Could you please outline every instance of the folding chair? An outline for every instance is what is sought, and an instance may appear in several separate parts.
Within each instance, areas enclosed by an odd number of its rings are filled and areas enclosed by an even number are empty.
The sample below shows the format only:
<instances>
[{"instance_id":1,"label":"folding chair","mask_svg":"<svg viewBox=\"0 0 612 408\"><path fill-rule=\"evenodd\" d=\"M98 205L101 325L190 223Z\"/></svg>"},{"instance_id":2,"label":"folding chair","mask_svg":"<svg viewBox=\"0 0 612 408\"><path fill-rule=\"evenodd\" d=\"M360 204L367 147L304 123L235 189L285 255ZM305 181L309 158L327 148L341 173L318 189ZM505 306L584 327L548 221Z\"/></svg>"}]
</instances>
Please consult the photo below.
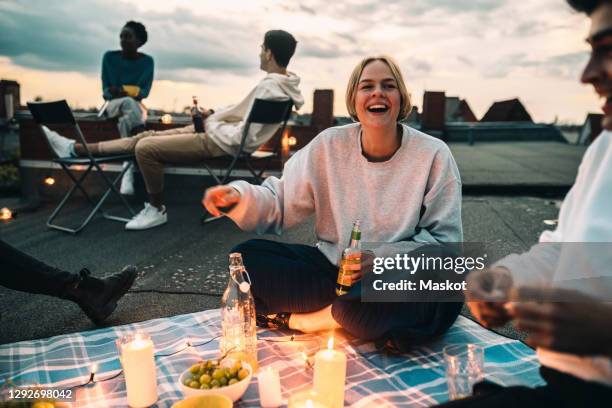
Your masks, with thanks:
<instances>
[{"instance_id":1,"label":"folding chair","mask_svg":"<svg viewBox=\"0 0 612 408\"><path fill-rule=\"evenodd\" d=\"M219 185L226 184L235 168L239 164L245 164L252 175L256 183L260 184L263 182L262 175L267 169L274 158L279 156L281 146L280 141L274 147L274 151L256 151L252 153L244 151L244 148L251 124L255 123L264 124L280 124L280 133L282 134L290 116L293 103L290 99L279 101L256 99L245 122L242 134L240 147L237 154L233 156L226 156L204 160L204 165L210 174ZM209 164L220 165L228 165L221 178L214 173ZM257 170L251 164L256 161L266 163Z\"/></svg>"},{"instance_id":2,"label":"folding chair","mask_svg":"<svg viewBox=\"0 0 612 408\"><path fill-rule=\"evenodd\" d=\"M250 112L245 122L242 134L240 147L237 154L233 156L225 156L206 160L203 164L209 173L215 180L218 185L226 184L235 168L239 164L244 163L252 175L255 182L261 184L263 181L262 175L268 168L273 159L280 156L282 135L290 116L293 103L291 99L278 101L259 99L255 99ZM267 124L272 124L279 123L281 137L275 145L272 151L257 151L250 153L243 150L247 139L250 127L252 123ZM221 179L214 173L209 165L228 165ZM222 217L213 217L207 218L205 214L202 218L202 222L206 223ZM265 162L259 166L259 170L254 169L252 162Z\"/></svg>"},{"instance_id":3,"label":"folding chair","mask_svg":"<svg viewBox=\"0 0 612 408\"><path fill-rule=\"evenodd\" d=\"M111 193L115 194L134 217L134 211L126 200L118 191L116 185L123 175L133 164L134 155L130 154L103 156L93 156L87 147L87 142L70 109L65 100L51 102L27 103L29 109L44 136L41 125L68 125L74 128L78 137L78 141L84 146L87 153L87 157L70 157L56 158L52 161L59 164L73 182L72 186L48 219L46 225L51 228L75 234L82 230L91 220L99 210L104 218L127 223L130 219L108 214L100 208ZM77 228L72 228L53 223L54 219L58 216L66 203L76 190L80 191L94 208ZM92 169L97 169L108 188L96 203L85 190L82 184ZM130 162L114 180L109 179L100 165L125 161ZM71 166L88 166L78 179L71 170Z\"/></svg>"}]
</instances>

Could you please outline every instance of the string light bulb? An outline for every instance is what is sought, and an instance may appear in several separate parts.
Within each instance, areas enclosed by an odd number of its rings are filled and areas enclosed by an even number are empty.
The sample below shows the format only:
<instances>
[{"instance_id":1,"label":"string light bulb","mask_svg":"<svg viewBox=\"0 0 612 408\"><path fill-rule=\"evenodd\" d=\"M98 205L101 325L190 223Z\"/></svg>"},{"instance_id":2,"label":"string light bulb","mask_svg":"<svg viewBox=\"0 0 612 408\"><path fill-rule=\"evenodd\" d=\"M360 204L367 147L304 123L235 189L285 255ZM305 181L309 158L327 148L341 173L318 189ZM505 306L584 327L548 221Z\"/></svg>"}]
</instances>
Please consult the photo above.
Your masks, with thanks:
<instances>
[{"instance_id":1,"label":"string light bulb","mask_svg":"<svg viewBox=\"0 0 612 408\"><path fill-rule=\"evenodd\" d=\"M0 210L0 219L3 220L9 220L13 218L13 214L11 210L9 208L5 207L1 209Z\"/></svg>"},{"instance_id":2,"label":"string light bulb","mask_svg":"<svg viewBox=\"0 0 612 408\"><path fill-rule=\"evenodd\" d=\"M173 120L172 116L169 114L164 114L161 118L161 123L166 124L171 124Z\"/></svg>"},{"instance_id":3,"label":"string light bulb","mask_svg":"<svg viewBox=\"0 0 612 408\"><path fill-rule=\"evenodd\" d=\"M55 184L55 180L54 178L49 176L44 179L44 183L49 186L51 186Z\"/></svg>"}]
</instances>

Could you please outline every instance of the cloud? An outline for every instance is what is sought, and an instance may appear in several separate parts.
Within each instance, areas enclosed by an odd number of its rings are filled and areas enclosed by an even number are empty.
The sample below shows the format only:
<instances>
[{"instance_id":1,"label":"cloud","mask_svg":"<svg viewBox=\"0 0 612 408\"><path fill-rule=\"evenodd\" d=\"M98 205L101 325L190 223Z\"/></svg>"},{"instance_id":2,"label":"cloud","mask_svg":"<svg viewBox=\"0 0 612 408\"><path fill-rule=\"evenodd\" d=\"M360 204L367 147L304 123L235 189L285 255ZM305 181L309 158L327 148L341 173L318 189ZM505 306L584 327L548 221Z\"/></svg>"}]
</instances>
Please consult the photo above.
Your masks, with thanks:
<instances>
[{"instance_id":1,"label":"cloud","mask_svg":"<svg viewBox=\"0 0 612 408\"><path fill-rule=\"evenodd\" d=\"M567 79L576 80L587 61L589 57L589 52L574 52L563 54L553 56L547 59L543 64L548 75L563 79Z\"/></svg>"},{"instance_id":2,"label":"cloud","mask_svg":"<svg viewBox=\"0 0 612 408\"><path fill-rule=\"evenodd\" d=\"M535 67L541 64L541 62L533 59L523 52L518 52L503 56L492 64L484 69L483 76L487 78L505 78L513 71L518 68L522 68Z\"/></svg>"},{"instance_id":3,"label":"cloud","mask_svg":"<svg viewBox=\"0 0 612 408\"><path fill-rule=\"evenodd\" d=\"M252 40L256 29L248 24L214 16L197 16L190 10L178 8L169 13L141 12L132 5L125 3L108 3L100 1L85 2L73 0L58 2L47 2L40 0L29 0L10 3L0 3L0 55L10 57L16 64L37 69L63 71L95 72L99 70L102 54L108 49L119 49L118 34L124 22L131 19L141 21L146 25L150 40L141 50L155 57L157 67L162 73L174 69L226 70L234 72L244 72L258 66L257 55L259 51ZM163 75L157 79L165 79Z\"/></svg>"}]
</instances>

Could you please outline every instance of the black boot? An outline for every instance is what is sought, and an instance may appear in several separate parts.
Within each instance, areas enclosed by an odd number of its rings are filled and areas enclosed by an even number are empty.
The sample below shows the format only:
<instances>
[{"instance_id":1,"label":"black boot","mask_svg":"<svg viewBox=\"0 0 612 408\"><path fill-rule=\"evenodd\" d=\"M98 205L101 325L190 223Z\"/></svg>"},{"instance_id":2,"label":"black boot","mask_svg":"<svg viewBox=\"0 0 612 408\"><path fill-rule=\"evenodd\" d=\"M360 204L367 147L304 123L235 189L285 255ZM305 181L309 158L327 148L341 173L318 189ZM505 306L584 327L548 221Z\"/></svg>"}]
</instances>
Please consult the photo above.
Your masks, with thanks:
<instances>
[{"instance_id":1,"label":"black boot","mask_svg":"<svg viewBox=\"0 0 612 408\"><path fill-rule=\"evenodd\" d=\"M137 273L135 266L127 266L120 272L103 279L91 277L88 269L81 269L78 282L66 288L65 293L61 297L73 301L78 304L85 314L97 325L103 322L115 309L117 305L117 301L127 292L132 285L136 277Z\"/></svg>"}]
</instances>

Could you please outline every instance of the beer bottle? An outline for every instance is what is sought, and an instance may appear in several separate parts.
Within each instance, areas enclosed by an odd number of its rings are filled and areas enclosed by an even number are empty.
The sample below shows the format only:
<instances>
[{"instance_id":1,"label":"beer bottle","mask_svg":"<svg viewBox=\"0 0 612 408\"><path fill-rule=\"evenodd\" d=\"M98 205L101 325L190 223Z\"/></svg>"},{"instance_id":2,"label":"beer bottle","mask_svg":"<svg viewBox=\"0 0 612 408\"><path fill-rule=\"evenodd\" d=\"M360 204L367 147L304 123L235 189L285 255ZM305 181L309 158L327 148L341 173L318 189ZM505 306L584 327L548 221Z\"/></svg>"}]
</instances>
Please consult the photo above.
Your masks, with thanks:
<instances>
[{"instance_id":1,"label":"beer bottle","mask_svg":"<svg viewBox=\"0 0 612 408\"><path fill-rule=\"evenodd\" d=\"M356 220L353 225L349 246L343 251L340 263L336 288L336 294L339 296L347 293L351 286L351 277L353 273L361 268L361 248L360 241L361 237L360 224L360 220Z\"/></svg>"},{"instance_id":2,"label":"beer bottle","mask_svg":"<svg viewBox=\"0 0 612 408\"><path fill-rule=\"evenodd\" d=\"M198 106L198 103L197 96L193 96L193 98L192 117L193 122L195 131L197 133L203 133L204 131L203 120L202 114Z\"/></svg>"}]
</instances>

